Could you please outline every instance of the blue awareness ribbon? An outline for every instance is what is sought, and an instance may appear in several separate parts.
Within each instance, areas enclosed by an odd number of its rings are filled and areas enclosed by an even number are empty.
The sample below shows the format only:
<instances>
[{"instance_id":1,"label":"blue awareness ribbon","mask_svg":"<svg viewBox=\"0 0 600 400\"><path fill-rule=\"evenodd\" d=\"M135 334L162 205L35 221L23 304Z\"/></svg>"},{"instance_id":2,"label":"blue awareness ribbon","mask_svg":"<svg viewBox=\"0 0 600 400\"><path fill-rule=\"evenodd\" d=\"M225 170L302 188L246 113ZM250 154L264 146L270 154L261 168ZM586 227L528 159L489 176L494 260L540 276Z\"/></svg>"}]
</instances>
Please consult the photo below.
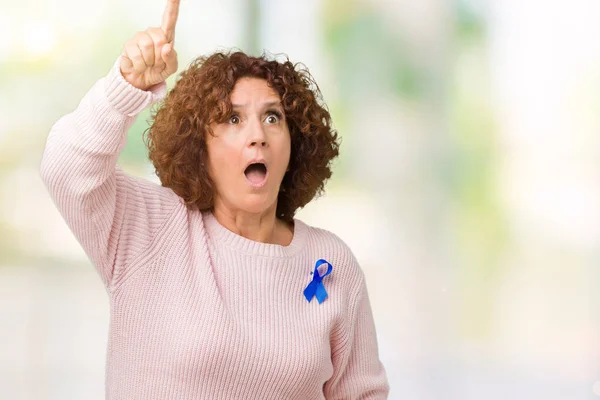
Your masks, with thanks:
<instances>
[{"instance_id":1,"label":"blue awareness ribbon","mask_svg":"<svg viewBox=\"0 0 600 400\"><path fill-rule=\"evenodd\" d=\"M328 275L332 272L332 265L324 259L319 259L316 263L315 268L313 274L313 280L308 284L303 293L309 303L315 295L320 305L325 299L326 299L328 295L322 282L323 278ZM328 270L323 276L319 276L318 267L325 263L328 265Z\"/></svg>"}]
</instances>

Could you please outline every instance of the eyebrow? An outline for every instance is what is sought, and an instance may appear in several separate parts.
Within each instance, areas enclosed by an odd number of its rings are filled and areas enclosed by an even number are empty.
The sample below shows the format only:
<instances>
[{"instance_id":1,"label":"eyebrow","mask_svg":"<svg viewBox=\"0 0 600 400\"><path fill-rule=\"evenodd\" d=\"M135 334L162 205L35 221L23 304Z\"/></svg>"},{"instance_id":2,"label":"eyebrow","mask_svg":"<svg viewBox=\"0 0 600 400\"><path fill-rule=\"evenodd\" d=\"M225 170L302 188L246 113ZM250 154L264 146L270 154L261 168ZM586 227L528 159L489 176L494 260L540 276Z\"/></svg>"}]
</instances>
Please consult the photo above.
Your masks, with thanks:
<instances>
[{"instance_id":1,"label":"eyebrow","mask_svg":"<svg viewBox=\"0 0 600 400\"><path fill-rule=\"evenodd\" d=\"M262 105L263 108L267 108L277 106L281 106L281 101L277 100L276 101L272 101L266 102ZM232 108L235 109L245 108L248 105L246 104L233 104L232 102Z\"/></svg>"}]
</instances>

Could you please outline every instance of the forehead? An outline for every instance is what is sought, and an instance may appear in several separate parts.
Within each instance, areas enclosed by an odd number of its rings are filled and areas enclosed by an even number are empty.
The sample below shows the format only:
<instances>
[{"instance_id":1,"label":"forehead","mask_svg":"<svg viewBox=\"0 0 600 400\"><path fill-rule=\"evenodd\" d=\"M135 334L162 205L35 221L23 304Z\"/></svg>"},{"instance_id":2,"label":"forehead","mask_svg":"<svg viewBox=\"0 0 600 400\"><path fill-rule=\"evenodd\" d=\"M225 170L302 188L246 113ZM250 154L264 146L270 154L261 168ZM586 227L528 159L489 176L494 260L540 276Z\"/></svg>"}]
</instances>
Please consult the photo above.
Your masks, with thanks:
<instances>
[{"instance_id":1,"label":"forehead","mask_svg":"<svg viewBox=\"0 0 600 400\"><path fill-rule=\"evenodd\" d=\"M230 96L231 103L243 105L249 102L280 101L280 96L273 88L268 86L267 81L264 79L252 77L244 77L237 80L231 93Z\"/></svg>"}]
</instances>

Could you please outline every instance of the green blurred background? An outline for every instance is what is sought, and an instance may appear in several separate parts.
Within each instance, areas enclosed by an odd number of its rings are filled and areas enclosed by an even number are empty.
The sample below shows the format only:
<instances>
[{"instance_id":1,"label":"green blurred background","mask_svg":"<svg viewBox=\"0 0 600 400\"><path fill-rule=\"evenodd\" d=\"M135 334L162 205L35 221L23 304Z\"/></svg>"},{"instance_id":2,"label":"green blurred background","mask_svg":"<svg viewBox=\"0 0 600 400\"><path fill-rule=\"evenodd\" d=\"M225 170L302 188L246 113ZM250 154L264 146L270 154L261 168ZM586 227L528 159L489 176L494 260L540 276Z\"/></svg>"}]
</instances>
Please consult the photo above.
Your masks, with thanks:
<instances>
[{"instance_id":1,"label":"green blurred background","mask_svg":"<svg viewBox=\"0 0 600 400\"><path fill-rule=\"evenodd\" d=\"M390 399L600 399L600 55L600 3L596 0L561 2L498 0L411 1L407 0L309 0L301 2L266 0L182 0L177 33L180 72L197 56L234 47L258 56L264 50L305 64L318 82L342 139L341 153L326 194L298 213L300 220L335 232L351 246L365 272L377 327L380 352L391 386ZM55 120L73 110L95 81L107 73L126 42L136 31L160 24L164 0L48 1L0 1L0 319L0 399L102 399L109 305L101 281L54 207L39 178L38 168L47 135ZM156 181L141 138L150 114L146 109L131 129L119 163L132 174Z\"/></svg>"}]
</instances>

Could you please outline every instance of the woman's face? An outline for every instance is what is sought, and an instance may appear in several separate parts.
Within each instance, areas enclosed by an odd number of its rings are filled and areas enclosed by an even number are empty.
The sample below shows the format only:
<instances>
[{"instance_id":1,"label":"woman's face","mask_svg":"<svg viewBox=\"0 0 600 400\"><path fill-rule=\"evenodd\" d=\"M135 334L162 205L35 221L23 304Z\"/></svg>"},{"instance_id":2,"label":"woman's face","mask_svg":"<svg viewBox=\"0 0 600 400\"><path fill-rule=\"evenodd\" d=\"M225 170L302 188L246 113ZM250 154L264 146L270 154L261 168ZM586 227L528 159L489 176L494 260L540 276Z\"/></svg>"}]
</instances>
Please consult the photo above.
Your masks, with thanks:
<instances>
[{"instance_id":1,"label":"woman's face","mask_svg":"<svg viewBox=\"0 0 600 400\"><path fill-rule=\"evenodd\" d=\"M209 158L209 174L216 186L215 206L224 206L232 212L243 211L254 213L261 213L271 208L275 209L280 185L289 164L291 140L287 124L278 93L268 86L266 80L246 77L238 79L230 96L233 112L226 122L211 125L214 135L207 135L207 147Z\"/></svg>"}]
</instances>

